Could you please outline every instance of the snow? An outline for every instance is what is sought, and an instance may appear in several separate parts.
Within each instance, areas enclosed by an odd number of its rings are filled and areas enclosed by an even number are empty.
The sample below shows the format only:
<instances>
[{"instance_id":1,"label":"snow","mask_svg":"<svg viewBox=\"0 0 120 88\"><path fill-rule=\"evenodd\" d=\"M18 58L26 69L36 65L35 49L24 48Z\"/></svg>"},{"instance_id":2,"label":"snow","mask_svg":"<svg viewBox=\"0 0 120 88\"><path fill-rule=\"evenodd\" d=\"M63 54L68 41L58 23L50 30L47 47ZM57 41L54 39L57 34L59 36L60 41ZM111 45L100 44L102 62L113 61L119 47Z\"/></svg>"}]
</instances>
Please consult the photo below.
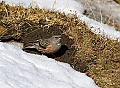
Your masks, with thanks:
<instances>
[{"instance_id":1,"label":"snow","mask_svg":"<svg viewBox=\"0 0 120 88\"><path fill-rule=\"evenodd\" d=\"M115 28L113 27L108 26L107 24L103 24L94 20L89 18L85 16L84 16L80 18L80 20L85 21L87 24L90 29L91 27L91 31L97 34L99 34L105 37L107 37L113 40L114 40L118 39L118 42L120 42L120 32L115 30Z\"/></svg>"},{"instance_id":2,"label":"snow","mask_svg":"<svg viewBox=\"0 0 120 88\"><path fill-rule=\"evenodd\" d=\"M86 75L85 73L81 73L74 70L67 64L65 63L59 62L45 56L30 54L25 52L19 48L13 45L7 44L0 42L0 82L1 88L99 88L94 82L92 79L87 76ZM116 31L114 27L111 27L105 24L102 24L89 18L82 14L84 11L84 9L81 3L77 3L76 1L72 0L3 0L7 3L11 5L24 5L22 6L27 7L31 4L34 8L34 6L38 5L39 8L43 8L50 9L57 11L65 12L67 14L69 13L76 14L81 20L86 22L93 32L106 36L107 36L111 39L116 39L117 37L119 42L120 40L120 32Z\"/></svg>"},{"instance_id":3,"label":"snow","mask_svg":"<svg viewBox=\"0 0 120 88\"><path fill-rule=\"evenodd\" d=\"M11 5L23 5L25 7L29 7L29 5L32 5L32 7L37 6L40 8L51 9L57 11L65 12L66 14L69 13L74 13L75 14L74 10L76 10L78 12L83 13L84 11L84 9L81 3L77 3L76 1L72 0L43 0L45 1L41 0L2 0Z\"/></svg>"},{"instance_id":4,"label":"snow","mask_svg":"<svg viewBox=\"0 0 120 88\"><path fill-rule=\"evenodd\" d=\"M90 78L83 73L78 72L72 69L68 64L59 62L54 60L55 59L48 58L45 56L30 54L23 51L18 47L0 42L0 82L1 88L98 88L98 87L91 78Z\"/></svg>"},{"instance_id":5,"label":"snow","mask_svg":"<svg viewBox=\"0 0 120 88\"><path fill-rule=\"evenodd\" d=\"M99 34L103 36L107 37L114 40L118 39L119 43L120 41L120 32L115 30L115 28L113 27L108 26L107 24L103 24L87 17L84 14L83 16L84 8L80 2L79 3L74 0L3 0L7 3L11 5L23 5L25 7L29 7L29 5L32 5L33 7L37 5L39 8L43 8L50 9L57 11L64 12L67 14L71 13L72 14L77 14L77 16L78 16L80 20L85 21L87 23L89 27L94 33Z\"/></svg>"}]
</instances>

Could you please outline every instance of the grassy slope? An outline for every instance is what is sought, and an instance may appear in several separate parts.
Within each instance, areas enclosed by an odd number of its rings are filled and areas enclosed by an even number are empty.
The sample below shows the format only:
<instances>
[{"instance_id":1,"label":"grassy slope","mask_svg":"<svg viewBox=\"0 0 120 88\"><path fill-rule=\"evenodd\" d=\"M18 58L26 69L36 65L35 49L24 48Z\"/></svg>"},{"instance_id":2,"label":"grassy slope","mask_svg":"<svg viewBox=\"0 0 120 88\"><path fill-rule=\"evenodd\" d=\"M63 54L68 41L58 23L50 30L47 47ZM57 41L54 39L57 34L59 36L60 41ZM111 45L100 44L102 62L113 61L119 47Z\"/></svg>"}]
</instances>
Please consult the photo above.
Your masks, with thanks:
<instances>
[{"instance_id":1,"label":"grassy slope","mask_svg":"<svg viewBox=\"0 0 120 88\"><path fill-rule=\"evenodd\" d=\"M119 4L120 4L120 0L113 0L116 2Z\"/></svg>"},{"instance_id":2,"label":"grassy slope","mask_svg":"<svg viewBox=\"0 0 120 88\"><path fill-rule=\"evenodd\" d=\"M52 26L56 23L58 23L61 25L66 26L70 29L64 32L64 34L69 35L69 37L75 41L75 44L72 46L75 46L77 50L77 53L72 67L77 70L80 71L80 68L82 68L85 70L86 74L93 78L95 80L96 84L100 86L102 88L116 88L120 87L120 79L119 81L120 76L120 72L119 68L120 64L120 43L119 43L116 41L101 37L100 36L93 33L90 30L85 23L82 22L77 19L78 18L74 16L72 17L68 17L63 13L56 12L48 10L38 9L37 8L35 9L30 8L26 9L20 6L13 7L11 6L5 5L4 3L0 3L0 37L4 35L9 31L13 31L8 29L10 28L8 27L13 27L13 29L16 29L16 33L13 34L18 35L19 35L18 30L19 32L18 28L22 25L17 22L24 23L21 21L28 20L34 23L38 23L40 19L41 20L44 20L46 24L46 26ZM84 69L84 66L82 65L86 64L89 68L88 69ZM79 63L79 65L74 65L77 63ZM84 63L84 64L81 64L81 62Z\"/></svg>"}]
</instances>

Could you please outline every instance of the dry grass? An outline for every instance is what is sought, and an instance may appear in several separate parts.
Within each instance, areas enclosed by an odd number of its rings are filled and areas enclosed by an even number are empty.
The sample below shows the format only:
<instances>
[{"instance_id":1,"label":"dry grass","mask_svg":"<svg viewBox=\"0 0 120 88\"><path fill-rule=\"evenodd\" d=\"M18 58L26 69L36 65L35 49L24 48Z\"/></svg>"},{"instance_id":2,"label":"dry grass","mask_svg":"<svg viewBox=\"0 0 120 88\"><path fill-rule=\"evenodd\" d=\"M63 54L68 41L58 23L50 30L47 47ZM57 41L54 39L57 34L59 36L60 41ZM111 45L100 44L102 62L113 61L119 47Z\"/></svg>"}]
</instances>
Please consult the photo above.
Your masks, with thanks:
<instances>
[{"instance_id":1,"label":"dry grass","mask_svg":"<svg viewBox=\"0 0 120 88\"><path fill-rule=\"evenodd\" d=\"M11 32L14 29L17 31L11 35L19 35L21 26L23 26L22 24L26 22L26 24L32 27L26 20L28 20L36 24L38 24L38 26L42 26L42 24L38 22L41 20L45 23L46 27L54 26L54 24L58 23L64 27L68 27L68 30L63 33L64 34L69 35L69 37L75 41L74 45L72 46L75 46L77 50L77 53L72 67L77 70L80 71L79 68L82 68L83 63L76 66L75 64L78 63L82 62L88 66L89 68L86 72L87 76L88 75L95 80L96 84L100 86L102 88L119 88L120 86L120 62L120 43L119 43L115 40L110 40L106 38L104 38L91 32L89 28L88 28L86 24L78 20L76 16L70 17L70 18L64 15L66 14L43 9L33 8L35 9L30 8L26 9L21 6L16 6L16 7L5 5L4 3L0 3L0 29L0 36L4 35L7 31ZM30 30L28 29L24 29L25 31Z\"/></svg>"},{"instance_id":2,"label":"dry grass","mask_svg":"<svg viewBox=\"0 0 120 88\"><path fill-rule=\"evenodd\" d=\"M113 0L116 2L119 4L120 4L120 0Z\"/></svg>"},{"instance_id":3,"label":"dry grass","mask_svg":"<svg viewBox=\"0 0 120 88\"><path fill-rule=\"evenodd\" d=\"M85 12L84 14L88 17L97 21L104 24L108 24L110 26L114 26L117 31L120 31L120 23L116 21L112 15L111 14L107 14L106 15L105 10L101 9L101 5L99 5L103 3L104 5L105 1L107 4L107 1L101 0L95 0L88 2L90 1L85 0L85 5L83 6L88 8ZM94 4L90 4L90 2L95 3L99 4L97 5L99 6L94 5L96 6L91 6ZM113 1L120 2L120 0L115 0ZM110 2L108 1L108 3L112 3Z\"/></svg>"},{"instance_id":4,"label":"dry grass","mask_svg":"<svg viewBox=\"0 0 120 88\"><path fill-rule=\"evenodd\" d=\"M0 26L0 35L5 34L7 31L3 26Z\"/></svg>"}]
</instances>

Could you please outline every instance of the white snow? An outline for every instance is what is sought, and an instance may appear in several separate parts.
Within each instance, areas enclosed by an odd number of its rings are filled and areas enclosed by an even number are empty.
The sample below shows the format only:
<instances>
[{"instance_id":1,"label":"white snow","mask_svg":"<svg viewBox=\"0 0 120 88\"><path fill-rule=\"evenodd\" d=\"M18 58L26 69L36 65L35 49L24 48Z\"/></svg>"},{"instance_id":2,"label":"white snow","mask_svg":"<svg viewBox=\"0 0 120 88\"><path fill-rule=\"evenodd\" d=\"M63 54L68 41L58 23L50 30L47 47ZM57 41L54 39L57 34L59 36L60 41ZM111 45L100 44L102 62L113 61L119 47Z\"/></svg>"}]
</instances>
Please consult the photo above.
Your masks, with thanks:
<instances>
[{"instance_id":1,"label":"white snow","mask_svg":"<svg viewBox=\"0 0 120 88\"><path fill-rule=\"evenodd\" d=\"M103 24L94 20L89 18L85 16L84 16L80 18L80 20L85 21L90 29L91 29L91 31L97 34L99 34L105 37L107 37L113 40L119 39L118 40L119 43L120 41L120 32L115 30L115 28L111 26L106 25L108 24Z\"/></svg>"},{"instance_id":2,"label":"white snow","mask_svg":"<svg viewBox=\"0 0 120 88\"><path fill-rule=\"evenodd\" d=\"M98 88L98 87L91 78L87 77L86 74L78 72L72 69L68 64L59 62L45 56L36 55L27 53L23 51L19 48L13 45L11 45L0 42L0 87L3 88Z\"/></svg>"},{"instance_id":3,"label":"white snow","mask_svg":"<svg viewBox=\"0 0 120 88\"><path fill-rule=\"evenodd\" d=\"M120 41L120 32L115 30L115 28L113 27L108 26L107 24L103 24L94 20L89 18L82 14L84 12L84 8L80 2L79 3L74 0L3 0L7 3L11 5L23 5L25 7L29 7L30 3L33 7L37 5L39 8L43 8L50 9L57 11L64 12L67 14L71 13L74 14L78 14L76 15L80 18L79 19L86 22L90 28L94 33L102 35L114 40L118 39L119 43Z\"/></svg>"},{"instance_id":4,"label":"white snow","mask_svg":"<svg viewBox=\"0 0 120 88\"><path fill-rule=\"evenodd\" d=\"M98 88L98 87L91 78L90 78L83 73L78 72L72 69L69 65L64 63L58 62L50 58L48 58L45 56L36 55L32 54L29 54L23 51L19 48L13 45L5 44L1 42L0 43L0 87L3 88ZM67 14L69 13L76 14L81 20L86 22L93 32L95 32L95 33L107 36L112 39L114 39L118 38L119 42L120 40L120 32L116 31L114 28L104 24L102 24L91 19L83 15L84 9L81 3L77 3L76 1L72 0L3 0L7 3L11 5L23 5L24 7L28 7L30 4L30 2L33 7L37 5L38 5L39 8L54 9L52 10L64 12ZM99 31L98 29L99 27Z\"/></svg>"}]
</instances>

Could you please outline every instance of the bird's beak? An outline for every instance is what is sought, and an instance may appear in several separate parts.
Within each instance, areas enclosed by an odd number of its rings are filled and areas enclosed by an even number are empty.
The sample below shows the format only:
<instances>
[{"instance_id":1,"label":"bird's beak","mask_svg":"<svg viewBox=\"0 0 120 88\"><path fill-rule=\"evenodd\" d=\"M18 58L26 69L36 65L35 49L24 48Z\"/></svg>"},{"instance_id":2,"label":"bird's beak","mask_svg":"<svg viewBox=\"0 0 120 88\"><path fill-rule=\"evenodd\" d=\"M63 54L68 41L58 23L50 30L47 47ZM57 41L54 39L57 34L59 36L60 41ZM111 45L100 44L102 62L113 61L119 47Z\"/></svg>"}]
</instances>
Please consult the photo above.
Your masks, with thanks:
<instances>
[{"instance_id":1,"label":"bird's beak","mask_svg":"<svg viewBox=\"0 0 120 88\"><path fill-rule=\"evenodd\" d=\"M58 38L58 40L61 40L61 38Z\"/></svg>"}]
</instances>

